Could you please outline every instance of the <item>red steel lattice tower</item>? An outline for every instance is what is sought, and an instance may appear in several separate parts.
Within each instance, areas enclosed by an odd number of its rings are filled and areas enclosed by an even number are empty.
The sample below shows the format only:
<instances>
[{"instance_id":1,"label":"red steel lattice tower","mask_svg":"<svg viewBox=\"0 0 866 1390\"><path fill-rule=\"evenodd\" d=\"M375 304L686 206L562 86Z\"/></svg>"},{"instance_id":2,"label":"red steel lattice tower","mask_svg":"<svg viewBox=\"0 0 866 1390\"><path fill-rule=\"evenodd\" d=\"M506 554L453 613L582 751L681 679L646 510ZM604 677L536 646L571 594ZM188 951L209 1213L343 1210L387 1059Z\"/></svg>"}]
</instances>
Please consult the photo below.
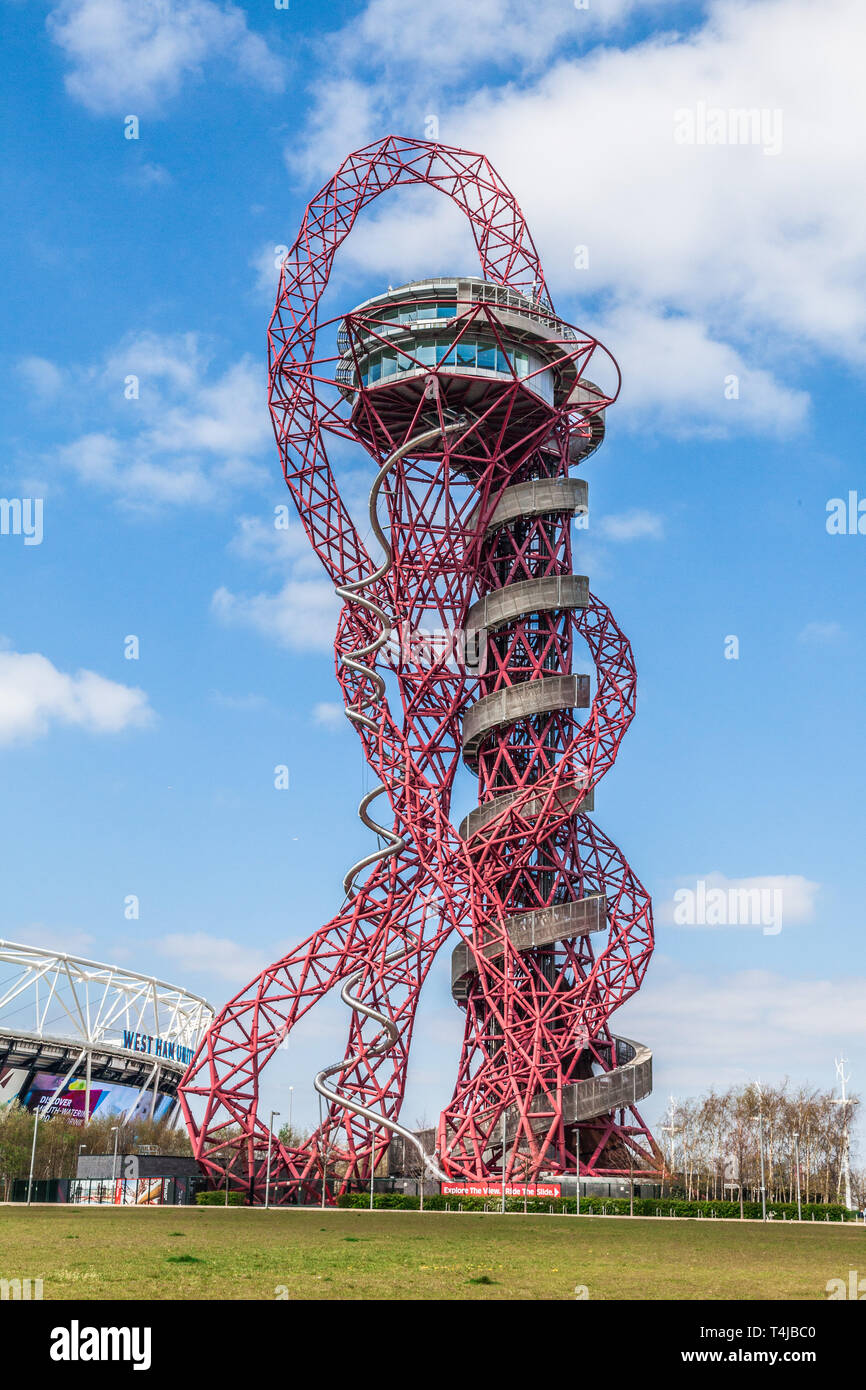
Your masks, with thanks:
<instances>
[{"instance_id":1,"label":"red steel lattice tower","mask_svg":"<svg viewBox=\"0 0 866 1390\"><path fill-rule=\"evenodd\" d=\"M531 237L514 198L483 156L424 141L391 136L351 155L310 205L283 268L269 335L271 412L286 479L305 531L343 600L334 651L345 707L378 780L358 811L384 843L347 872L344 905L334 919L261 974L224 1007L201 1044L180 1091L196 1157L214 1182L244 1189L253 1202L264 1199L269 1132L258 1111L261 1074L299 1019L336 985L351 1012L346 1055L314 1078L327 1110L317 1131L300 1147L273 1144L270 1188L277 1202L328 1198L366 1182L387 1151L397 1167L412 1147L439 1178L534 1180L541 1173L619 1174L656 1168L661 1157L635 1106L651 1088L651 1053L610 1031L610 1016L641 984L652 949L651 900L618 849L590 818L595 786L612 765L635 708L635 670L630 644L572 564L572 522L587 515L587 483L570 475L602 442L606 409L618 391L619 371L600 344L555 314ZM440 190L467 216L478 251L481 275L418 281L380 295L337 319L321 319L319 307L337 250L364 206L390 188L421 183ZM435 1130L416 1134L399 1123L416 1005L431 962L452 936L452 993L465 1014L465 1036L454 1093ZM374 461L368 515L376 546L368 550L341 498L325 447L328 434L361 443ZM456 828L450 818L451 789L461 759L478 777L478 804ZM377 797L389 807L383 826L370 814ZM575 672L574 659L589 652L591 672ZM594 384L602 367L615 385Z\"/></svg>"}]
</instances>

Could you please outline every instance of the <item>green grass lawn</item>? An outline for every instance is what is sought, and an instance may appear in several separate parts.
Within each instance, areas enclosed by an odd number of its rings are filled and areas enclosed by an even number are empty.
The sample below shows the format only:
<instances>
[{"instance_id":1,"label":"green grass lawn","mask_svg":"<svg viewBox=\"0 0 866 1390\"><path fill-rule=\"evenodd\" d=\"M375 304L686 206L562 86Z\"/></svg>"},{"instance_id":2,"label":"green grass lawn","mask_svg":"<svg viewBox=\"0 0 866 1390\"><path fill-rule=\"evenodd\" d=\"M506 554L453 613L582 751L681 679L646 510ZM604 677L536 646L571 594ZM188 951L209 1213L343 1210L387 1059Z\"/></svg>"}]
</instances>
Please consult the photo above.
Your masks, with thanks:
<instances>
[{"instance_id":1,"label":"green grass lawn","mask_svg":"<svg viewBox=\"0 0 866 1390\"><path fill-rule=\"evenodd\" d=\"M574 1299L576 1286L586 1286L589 1299L826 1299L826 1282L866 1263L866 1228L859 1226L593 1217L296 1210L274 1211L184 1207L161 1210L97 1210L67 1207L4 1207L0 1208L0 1278L43 1277L45 1299L273 1299L278 1296L308 1299Z\"/></svg>"}]
</instances>

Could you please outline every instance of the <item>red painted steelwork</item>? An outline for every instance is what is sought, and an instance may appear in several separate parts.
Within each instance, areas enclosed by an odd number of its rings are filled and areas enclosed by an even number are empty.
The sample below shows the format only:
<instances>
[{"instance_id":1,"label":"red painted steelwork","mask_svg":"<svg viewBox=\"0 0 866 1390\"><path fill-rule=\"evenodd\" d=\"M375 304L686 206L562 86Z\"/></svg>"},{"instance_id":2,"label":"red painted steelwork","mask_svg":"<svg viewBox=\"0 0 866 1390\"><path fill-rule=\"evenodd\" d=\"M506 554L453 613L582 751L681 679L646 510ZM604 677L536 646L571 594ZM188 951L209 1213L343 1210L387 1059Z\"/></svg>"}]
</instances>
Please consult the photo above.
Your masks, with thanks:
<instances>
[{"instance_id":1,"label":"red painted steelwork","mask_svg":"<svg viewBox=\"0 0 866 1390\"><path fill-rule=\"evenodd\" d=\"M369 1180L370 1164L380 1162L400 1112L417 1000L434 957L450 936L468 944L472 963L464 993L465 1037L454 1095L438 1121L438 1167L456 1181L492 1180L505 1169L509 1182L573 1171L579 1133L582 1173L600 1175L656 1167L659 1153L633 1105L586 1115L590 1079L620 1067L609 1018L642 982L652 948L652 904L620 852L588 816L591 791L611 766L635 710L635 671L631 648L603 603L570 581L575 597L538 606L533 594L572 571L570 466L594 448L618 385L606 394L587 375L606 350L555 316L533 243L516 201L483 156L427 142L390 136L351 155L310 205L284 267L269 333L271 412L287 483L311 544L345 599L336 636L336 665L345 703L394 818L387 851L349 884L349 897L333 920L263 972L224 1007L198 1050L180 1092L195 1153L207 1174L263 1200L268 1130L258 1111L262 1072L297 1022L335 985L352 991L347 1053L322 1125L303 1146L273 1146L272 1191L279 1201L316 1199L326 1170L327 1198ZM353 311L341 320L320 321L319 306L338 249L364 207L386 190L414 184L438 188L468 217L480 259L481 280L420 283ZM338 491L325 443L328 433L361 442L383 474L381 523L391 562L368 550ZM533 946L512 939L514 921L603 894L602 929ZM420 330L389 376L373 380L373 350L386 354L404 316L448 301L449 337L438 359ZM482 726L465 760L478 774L479 808L463 838L450 819L450 801L469 709ZM468 665L454 636L463 632L470 607L487 594L511 606L487 622L482 664ZM526 508L498 523L493 515L517 484L564 485L544 512ZM583 723L571 674L576 649L589 650L595 692ZM514 348L518 342L537 344L544 372ZM443 645L408 640L431 627L447 636ZM496 692L497 721L483 723Z\"/></svg>"}]
</instances>

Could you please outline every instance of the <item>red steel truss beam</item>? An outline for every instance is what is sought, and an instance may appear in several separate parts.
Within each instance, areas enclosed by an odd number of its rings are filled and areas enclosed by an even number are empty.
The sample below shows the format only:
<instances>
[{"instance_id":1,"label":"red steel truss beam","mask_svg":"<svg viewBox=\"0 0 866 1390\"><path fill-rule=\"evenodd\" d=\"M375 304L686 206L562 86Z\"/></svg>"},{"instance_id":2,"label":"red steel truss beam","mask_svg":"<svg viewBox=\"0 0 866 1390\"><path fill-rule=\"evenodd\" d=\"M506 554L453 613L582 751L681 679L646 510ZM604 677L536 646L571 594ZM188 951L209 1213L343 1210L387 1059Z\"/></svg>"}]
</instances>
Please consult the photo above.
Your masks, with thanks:
<instances>
[{"instance_id":1,"label":"red steel truss beam","mask_svg":"<svg viewBox=\"0 0 866 1390\"><path fill-rule=\"evenodd\" d=\"M315 1199L325 1178L327 1198L368 1180L399 1118L417 1002L435 955L450 937L467 943L474 963L465 992L465 1036L454 1093L437 1126L438 1165L455 1178L535 1180L540 1173L573 1171L579 1136L582 1172L594 1175L655 1167L660 1155L638 1113L617 1091L615 1107L586 1116L588 1085L600 1072L616 1083L626 1074L609 1027L611 1014L640 987L652 950L651 900L622 855L588 815L593 789L612 765L635 708L635 669L631 649L606 606L590 594L575 606L520 608L519 597L572 572L572 490L546 512L492 521L507 488L536 479L566 481L570 463L596 446L604 409L613 402L585 374L604 348L556 319L533 242L513 196L484 156L429 142L390 136L350 155L311 203L284 265L269 334L271 412L285 478L310 543L345 600L335 639L336 670L346 705L393 816L392 850L357 878L339 914L229 1000L204 1038L180 1090L195 1155L215 1185L227 1183L263 1201L268 1130L258 1111L262 1073L298 1021L334 986L350 988L353 1005L345 1057L324 1122L303 1146L273 1145L271 1187L277 1201ZM361 383L364 353L389 343L389 322L374 306L345 315L336 352L331 344L336 320L320 321L319 307L337 251L363 208L387 190L415 184L437 188L463 212L472 230L484 282L519 292L526 322L546 325L546 363L586 388L551 404L515 371L472 383L472 410L459 372L408 356L415 388L404 390ZM361 442L377 469L394 457L382 489L390 568L368 550L340 495L325 446L328 433ZM486 732L477 753L480 816L464 840L448 816L467 710L483 696L507 690L528 709ZM486 656L480 666L407 647L407 636L432 623L450 640L463 631L471 604L516 584L504 619L485 632ZM510 939L508 922L603 893L607 931L532 946ZM532 712L541 681L570 674L576 649L588 651L595 672L595 692L583 723L571 707ZM482 303L462 304L452 342L474 342L480 332L506 354L515 332L508 310L482 295ZM407 446L420 432L428 442L417 451ZM377 650L386 623L392 640Z\"/></svg>"}]
</instances>

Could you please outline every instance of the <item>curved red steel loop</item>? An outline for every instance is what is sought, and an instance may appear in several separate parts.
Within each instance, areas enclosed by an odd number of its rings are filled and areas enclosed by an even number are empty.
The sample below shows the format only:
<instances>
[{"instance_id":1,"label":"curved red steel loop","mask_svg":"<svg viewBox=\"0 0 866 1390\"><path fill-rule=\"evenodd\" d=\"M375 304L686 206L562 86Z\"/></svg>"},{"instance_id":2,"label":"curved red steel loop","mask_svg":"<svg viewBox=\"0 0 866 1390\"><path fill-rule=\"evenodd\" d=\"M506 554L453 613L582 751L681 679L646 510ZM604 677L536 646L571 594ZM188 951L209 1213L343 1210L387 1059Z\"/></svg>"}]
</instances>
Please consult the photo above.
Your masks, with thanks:
<instances>
[{"instance_id":1,"label":"curved red steel loop","mask_svg":"<svg viewBox=\"0 0 866 1390\"><path fill-rule=\"evenodd\" d=\"M609 1017L641 984L652 949L651 901L621 854L589 818L593 789L612 765L636 704L632 649L610 614L571 574L571 500L526 513L510 506L516 489L567 482L570 460L597 447L604 410L614 400L585 375L601 346L556 318L531 236L515 199L483 155L391 135L351 155L311 203L284 265L269 334L270 406L285 477L309 540L345 601L334 647L345 704L393 817L393 827L371 820L367 796L361 816L386 842L359 883L360 865L346 876L349 899L336 917L228 1002L203 1040L180 1090L195 1153L212 1182L243 1188L253 1202L265 1195L268 1131L258 1114L261 1075L300 1018L337 984L353 1010L345 1060L320 1072L328 1116L308 1141L272 1145L270 1174L276 1201L310 1200L366 1183L396 1134L427 1153L431 1170L468 1178L573 1170L579 1136L584 1173L619 1172L655 1164L657 1150L633 1103L647 1071L643 1050L610 1034ZM337 251L364 207L387 190L415 184L435 187L469 219L485 284L516 292L519 312L547 341L548 361L571 372L576 387L562 403L541 409L512 372L469 413L450 407L452 385L440 366L410 361L424 385L395 413L388 394L361 381L358 336L387 341L375 307L342 318L336 353L319 350L336 320L319 322L319 307ZM435 955L455 935L455 996L467 1012L455 1093L434 1134L414 1137L398 1125L418 997ZM571 585L569 601L514 612L488 625L488 660L477 669L436 655L422 661L402 639L432 612L452 637L486 600L509 602L545 583ZM370 553L340 496L324 442L328 431L362 442L379 469L369 507L377 551ZM544 679L565 682L569 697L500 720L469 746L467 715L486 700L537 700ZM477 325L507 351L509 312L486 290L476 302L460 300L456 343ZM461 756L479 775L479 806L457 831L449 819L452 788ZM577 642L585 644L595 669L596 688L583 724L574 717L579 679L570 675ZM497 524L501 503L512 519ZM591 936L607 931L597 952Z\"/></svg>"},{"instance_id":2,"label":"curved red steel loop","mask_svg":"<svg viewBox=\"0 0 866 1390\"><path fill-rule=\"evenodd\" d=\"M361 210L387 190L420 183L441 190L466 216L470 224L484 277L496 283L535 292L539 300L547 294L539 259L518 203L485 157L420 140L389 136L348 156L335 174L310 203L294 243L283 262L276 306L269 326L270 398L274 426L284 463L285 476L307 534L335 583L345 583L364 575L372 563L340 498L321 436L321 416L312 372L318 325L318 305L329 279L336 252L351 230Z\"/></svg>"}]
</instances>

